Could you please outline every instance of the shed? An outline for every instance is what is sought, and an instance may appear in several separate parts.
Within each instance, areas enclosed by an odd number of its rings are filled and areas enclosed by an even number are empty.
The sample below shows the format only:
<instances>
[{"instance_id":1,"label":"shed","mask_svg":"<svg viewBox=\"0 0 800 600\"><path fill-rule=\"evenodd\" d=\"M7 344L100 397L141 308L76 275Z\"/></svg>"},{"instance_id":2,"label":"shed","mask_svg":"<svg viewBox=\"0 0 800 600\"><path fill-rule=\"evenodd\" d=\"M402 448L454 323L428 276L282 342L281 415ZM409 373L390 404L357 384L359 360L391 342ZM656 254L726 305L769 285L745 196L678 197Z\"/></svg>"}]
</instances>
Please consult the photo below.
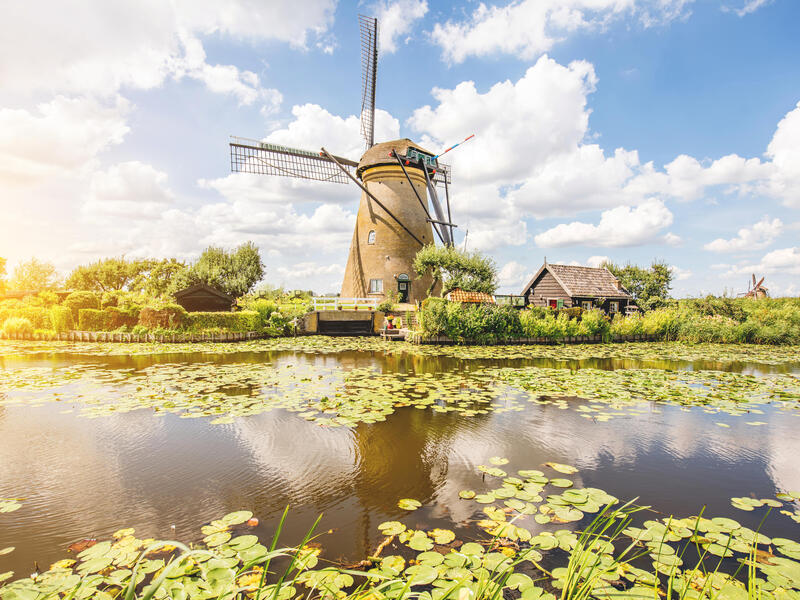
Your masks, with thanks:
<instances>
[{"instance_id":1,"label":"shed","mask_svg":"<svg viewBox=\"0 0 800 600\"><path fill-rule=\"evenodd\" d=\"M599 308L608 313L624 312L627 306L634 304L634 299L611 272L603 266L598 268L569 265L550 264L545 262L521 292L527 305L556 308L580 307L586 309Z\"/></svg>"},{"instance_id":2,"label":"shed","mask_svg":"<svg viewBox=\"0 0 800 600\"><path fill-rule=\"evenodd\" d=\"M445 295L447 300L455 302L468 303L486 303L495 304L494 296L481 292L465 291L459 288L455 288Z\"/></svg>"},{"instance_id":3,"label":"shed","mask_svg":"<svg viewBox=\"0 0 800 600\"><path fill-rule=\"evenodd\" d=\"M235 299L215 288L203 283L199 283L173 293L177 303L189 312L198 312L202 311L215 312L223 311L227 312L232 310Z\"/></svg>"}]
</instances>

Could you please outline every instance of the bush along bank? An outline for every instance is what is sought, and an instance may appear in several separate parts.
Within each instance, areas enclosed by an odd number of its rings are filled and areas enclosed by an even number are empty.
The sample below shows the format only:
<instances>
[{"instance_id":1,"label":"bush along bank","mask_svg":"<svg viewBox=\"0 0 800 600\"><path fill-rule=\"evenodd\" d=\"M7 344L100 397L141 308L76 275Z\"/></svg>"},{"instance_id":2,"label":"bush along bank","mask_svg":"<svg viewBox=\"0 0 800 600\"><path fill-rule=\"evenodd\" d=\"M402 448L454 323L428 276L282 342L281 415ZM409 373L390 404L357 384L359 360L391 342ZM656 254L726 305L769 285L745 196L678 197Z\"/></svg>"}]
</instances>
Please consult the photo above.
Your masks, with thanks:
<instances>
[{"instance_id":1,"label":"bush along bank","mask_svg":"<svg viewBox=\"0 0 800 600\"><path fill-rule=\"evenodd\" d=\"M55 294L44 293L26 298L0 301L0 337L12 339L119 341L228 341L295 334L297 317L305 312L305 307L298 304L284 307L262 300L256 300L240 303L241 310L234 312L188 312L179 305L130 293L119 292L102 294L81 291L71 293L60 302Z\"/></svg>"},{"instance_id":2,"label":"bush along bank","mask_svg":"<svg viewBox=\"0 0 800 600\"><path fill-rule=\"evenodd\" d=\"M461 304L432 297L423 303L418 319L419 325L407 338L411 341L422 343L493 344L504 343L539 343L653 340L700 342L775 344L800 344L800 299L793 298L752 300L748 299L711 298L674 301L668 306L640 314L625 316L618 314L611 318L598 310L583 311L579 308L558 310L536 307L518 310L506 306Z\"/></svg>"}]
</instances>

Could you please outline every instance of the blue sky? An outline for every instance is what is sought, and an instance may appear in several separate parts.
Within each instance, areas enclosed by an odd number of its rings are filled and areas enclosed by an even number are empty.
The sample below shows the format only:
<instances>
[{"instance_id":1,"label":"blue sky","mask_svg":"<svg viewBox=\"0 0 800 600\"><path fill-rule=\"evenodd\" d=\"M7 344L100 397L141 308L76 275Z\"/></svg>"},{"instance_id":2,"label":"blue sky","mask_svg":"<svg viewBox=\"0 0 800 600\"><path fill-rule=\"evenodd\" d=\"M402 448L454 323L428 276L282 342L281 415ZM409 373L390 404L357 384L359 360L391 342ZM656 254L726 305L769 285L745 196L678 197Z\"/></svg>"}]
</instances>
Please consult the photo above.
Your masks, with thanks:
<instances>
[{"instance_id":1,"label":"blue sky","mask_svg":"<svg viewBox=\"0 0 800 600\"><path fill-rule=\"evenodd\" d=\"M71 7L11 5L0 37L0 163L0 252L12 265L33 256L52 261L63 271L103 256L177 256L191 261L207 244L234 246L252 238L262 249L270 283L338 292L359 198L356 188L229 173L227 135L242 135L315 150L322 146L357 160L363 147L359 135L360 73L357 13L380 17L382 44L378 78L376 139L409 136L436 151L475 133L477 138L452 153L454 219L459 225L457 243L469 229L468 247L488 252L501 268L501 289L517 292L546 255L549 261L593 265L605 258L646 264L658 257L675 266L675 296L744 291L751 271L764 276L773 295L800 295L800 37L796 33L800 4L792 0L525 0L491 3L408 0L369 2L234 0L225 4L184 0L107 3L85 0Z\"/></svg>"}]
</instances>

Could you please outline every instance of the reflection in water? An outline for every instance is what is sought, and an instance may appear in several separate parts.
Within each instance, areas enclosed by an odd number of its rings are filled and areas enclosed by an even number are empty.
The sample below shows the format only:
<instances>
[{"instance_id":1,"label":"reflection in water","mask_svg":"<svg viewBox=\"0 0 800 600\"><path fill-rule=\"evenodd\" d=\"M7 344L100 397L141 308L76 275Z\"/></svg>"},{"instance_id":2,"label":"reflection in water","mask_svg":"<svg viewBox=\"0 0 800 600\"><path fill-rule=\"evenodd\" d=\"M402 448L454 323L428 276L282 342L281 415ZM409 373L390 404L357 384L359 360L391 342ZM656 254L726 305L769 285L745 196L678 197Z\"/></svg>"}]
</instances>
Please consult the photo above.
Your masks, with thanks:
<instances>
[{"instance_id":1,"label":"reflection in water","mask_svg":"<svg viewBox=\"0 0 800 600\"><path fill-rule=\"evenodd\" d=\"M485 489L476 467L496 455L510 458L509 469L537 468L546 460L579 466L575 483L602 488L621 498L637 497L664 514L696 514L705 503L709 515L731 515L750 527L757 525L760 514L735 511L728 501L733 496L770 497L779 489L800 489L795 414L768 409L757 418L768 425L753 428L744 424L745 419L670 406L645 405L639 413L600 423L555 405L528 404L523 410L471 416L407 408L397 410L386 422L328 429L281 410L234 420L230 425L210 426L207 419L184 419L174 415L157 416L148 409L91 420L63 413L74 405L68 397L59 404L0 407L0 497L26 497L22 510L0 517L0 548L13 545L18 549L0 559L0 571L30 572L35 560L44 565L64 556L67 544L83 537L106 537L122 526L136 527L139 536L199 540L199 526L234 509L251 509L262 521L256 532L266 538L286 504L293 506L284 539L296 542L319 513L325 513L322 528L335 531L322 539L327 556L358 559L374 548L378 538L376 524L400 517L413 526L451 524L466 528L476 505L457 499L460 489ZM277 367L298 363L344 369L374 366L388 373L437 373L488 366L520 366L520 361L459 361L452 358L348 352L336 355L296 355L285 353L219 356L219 363L268 361ZM82 364L93 360L118 368L143 369L161 360L158 356L81 357ZM606 359L569 364L573 367L656 367L651 363ZM796 536L799 526L779 516L764 529L768 535ZM429 506L411 514L396 508L398 498L417 498ZM57 366L68 361L62 356L52 360L30 359L23 364ZM565 361L523 361L549 367L565 366ZM668 368L698 368L702 365L667 363ZM731 428L715 425L723 419ZM180 362L174 355L163 362Z\"/></svg>"}]
</instances>

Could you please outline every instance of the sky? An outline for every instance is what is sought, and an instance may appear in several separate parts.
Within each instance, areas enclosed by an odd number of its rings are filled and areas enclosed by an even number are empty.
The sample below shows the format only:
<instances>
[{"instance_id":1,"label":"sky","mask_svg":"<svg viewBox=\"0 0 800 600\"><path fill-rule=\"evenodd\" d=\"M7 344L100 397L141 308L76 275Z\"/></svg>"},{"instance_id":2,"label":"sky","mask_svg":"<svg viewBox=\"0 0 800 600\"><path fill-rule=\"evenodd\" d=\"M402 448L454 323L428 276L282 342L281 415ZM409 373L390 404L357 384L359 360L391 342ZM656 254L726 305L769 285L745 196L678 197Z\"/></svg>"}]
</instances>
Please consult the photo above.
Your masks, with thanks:
<instances>
[{"instance_id":1,"label":"sky","mask_svg":"<svg viewBox=\"0 0 800 600\"><path fill-rule=\"evenodd\" d=\"M231 248L250 240L260 246L270 284L329 293L339 292L360 195L356 186L230 173L228 137L235 134L315 151L322 147L357 161L364 149L359 124L361 81L357 14L377 15L381 26L377 89L376 142L407 136L435 153L475 133L475 138L446 156L454 171L451 194L456 244L487 253L498 263L501 292L517 294L543 261L596 266L604 260L647 265L657 258L673 266L675 297L744 292L752 273L763 276L772 296L800 295L800 38L796 33L800 4L797 0L523 0L493 2L413 0L342 1L330 0L77 0L73 2L0 0L0 252L10 267L34 257L52 262L65 275L75 266L109 256L195 258L209 244Z\"/></svg>"}]
</instances>

